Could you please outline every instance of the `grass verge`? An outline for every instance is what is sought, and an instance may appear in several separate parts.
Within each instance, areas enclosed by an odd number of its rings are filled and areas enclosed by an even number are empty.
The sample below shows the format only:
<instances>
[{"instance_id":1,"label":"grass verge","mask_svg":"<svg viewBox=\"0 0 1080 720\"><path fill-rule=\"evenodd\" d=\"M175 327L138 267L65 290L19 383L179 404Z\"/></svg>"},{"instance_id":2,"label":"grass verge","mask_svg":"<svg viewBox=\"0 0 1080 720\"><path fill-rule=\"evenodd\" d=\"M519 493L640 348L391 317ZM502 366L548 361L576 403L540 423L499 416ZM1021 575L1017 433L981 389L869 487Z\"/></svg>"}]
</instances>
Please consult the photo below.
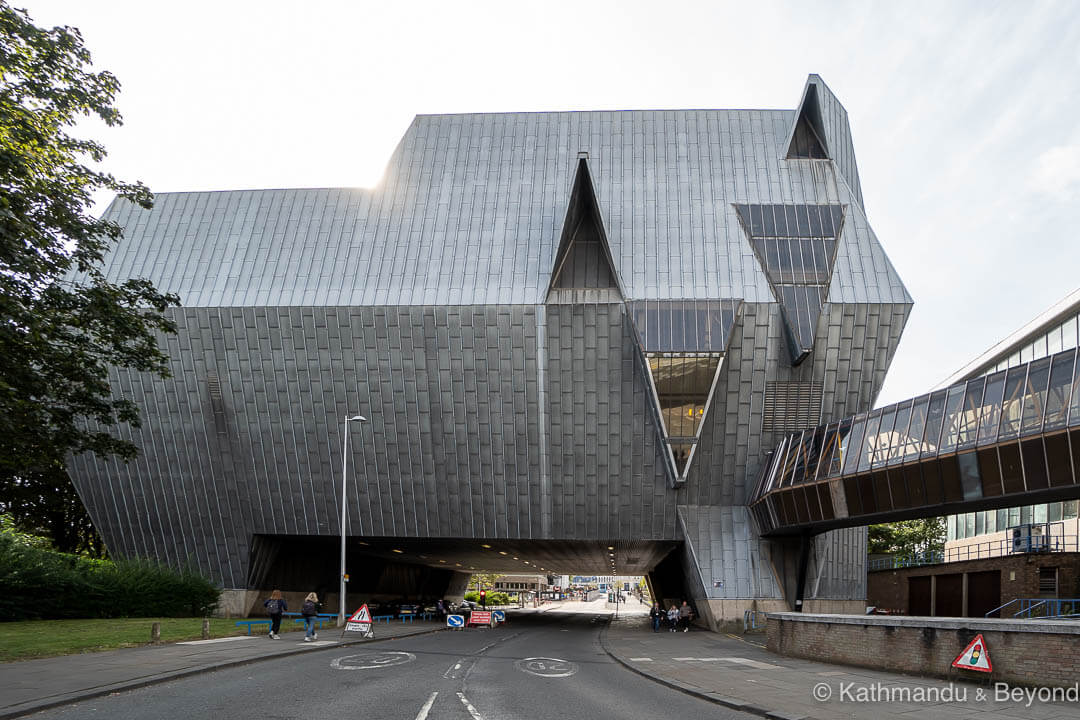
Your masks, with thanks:
<instances>
[{"instance_id":1,"label":"grass verge","mask_svg":"<svg viewBox=\"0 0 1080 720\"><path fill-rule=\"evenodd\" d=\"M152 622L161 622L161 642L172 642L201 639L202 618L114 618L105 619L39 620L0 622L0 662L4 662L138 646L149 644ZM210 638L216 638L247 634L246 626L236 627L237 619L210 618ZM302 625L285 618L282 623L282 632L290 632L302 629ZM265 626L254 626L251 634L266 634Z\"/></svg>"}]
</instances>

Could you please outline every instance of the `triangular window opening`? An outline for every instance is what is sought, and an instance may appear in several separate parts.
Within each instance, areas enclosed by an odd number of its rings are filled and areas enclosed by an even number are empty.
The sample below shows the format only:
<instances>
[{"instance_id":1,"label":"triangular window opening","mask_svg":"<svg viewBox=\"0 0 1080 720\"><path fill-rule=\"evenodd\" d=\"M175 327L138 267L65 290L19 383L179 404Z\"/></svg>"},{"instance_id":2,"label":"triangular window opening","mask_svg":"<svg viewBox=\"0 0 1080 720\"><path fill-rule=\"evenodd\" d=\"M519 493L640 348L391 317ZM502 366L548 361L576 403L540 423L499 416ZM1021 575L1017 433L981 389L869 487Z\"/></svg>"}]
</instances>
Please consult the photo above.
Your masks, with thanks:
<instances>
[{"instance_id":1,"label":"triangular window opening","mask_svg":"<svg viewBox=\"0 0 1080 720\"><path fill-rule=\"evenodd\" d=\"M647 358L651 381L659 409L664 439L669 448L677 480L684 480L694 450L699 440L704 418L707 413L724 356L718 354L689 356L671 354L649 353Z\"/></svg>"},{"instance_id":2,"label":"triangular window opening","mask_svg":"<svg viewBox=\"0 0 1080 720\"><path fill-rule=\"evenodd\" d=\"M606 238L586 159L582 158L579 162L569 200L560 243L554 262L548 296L549 302L560 296L563 302L576 295L558 292L572 290L589 290L600 291L599 295L592 293L593 299L598 297L613 300L624 300Z\"/></svg>"},{"instance_id":3,"label":"triangular window opening","mask_svg":"<svg viewBox=\"0 0 1080 720\"><path fill-rule=\"evenodd\" d=\"M817 95L816 86L810 85L807 90L787 153L787 159L828 159L828 153L824 138L824 132Z\"/></svg>"},{"instance_id":4,"label":"triangular window opening","mask_svg":"<svg viewBox=\"0 0 1080 720\"><path fill-rule=\"evenodd\" d=\"M736 204L736 210L756 255L781 306L791 348L792 364L799 365L812 350L816 325L825 300L835 261L839 237L843 222L843 207L839 205L824 205Z\"/></svg>"},{"instance_id":5,"label":"triangular window opening","mask_svg":"<svg viewBox=\"0 0 1080 720\"><path fill-rule=\"evenodd\" d=\"M569 289L594 288L619 288L605 254L600 233L593 218L585 216L580 219L560 264L556 264L556 275L552 283L552 288Z\"/></svg>"}]
</instances>

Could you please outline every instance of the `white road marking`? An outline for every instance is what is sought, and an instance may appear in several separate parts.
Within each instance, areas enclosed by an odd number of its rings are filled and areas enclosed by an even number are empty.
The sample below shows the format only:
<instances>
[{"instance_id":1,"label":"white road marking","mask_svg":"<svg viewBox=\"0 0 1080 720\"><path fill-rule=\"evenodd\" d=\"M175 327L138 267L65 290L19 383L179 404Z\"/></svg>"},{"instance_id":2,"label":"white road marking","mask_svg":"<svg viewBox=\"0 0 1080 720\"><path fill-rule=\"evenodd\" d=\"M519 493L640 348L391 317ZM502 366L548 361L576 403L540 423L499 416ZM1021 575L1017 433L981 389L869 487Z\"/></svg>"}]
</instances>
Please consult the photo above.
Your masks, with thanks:
<instances>
[{"instance_id":1,"label":"white road marking","mask_svg":"<svg viewBox=\"0 0 1080 720\"><path fill-rule=\"evenodd\" d=\"M322 641L315 641L307 642L301 641L296 644L303 647L316 647L330 645L335 645L337 641L331 640L326 640Z\"/></svg>"},{"instance_id":2,"label":"white road marking","mask_svg":"<svg viewBox=\"0 0 1080 720\"><path fill-rule=\"evenodd\" d=\"M739 657L725 657L724 660L751 667L757 669L784 669L780 666L776 665Z\"/></svg>"},{"instance_id":3,"label":"white road marking","mask_svg":"<svg viewBox=\"0 0 1080 720\"><path fill-rule=\"evenodd\" d=\"M461 668L466 659L458 661L453 665L444 673L443 677L446 679L456 679L456 674Z\"/></svg>"},{"instance_id":4,"label":"white road marking","mask_svg":"<svg viewBox=\"0 0 1080 720\"><path fill-rule=\"evenodd\" d=\"M483 718L465 697L461 692L456 693L474 720L483 720Z\"/></svg>"},{"instance_id":5,"label":"white road marking","mask_svg":"<svg viewBox=\"0 0 1080 720\"><path fill-rule=\"evenodd\" d=\"M675 661L692 661L697 659L698 658L690 657L676 657L672 659Z\"/></svg>"},{"instance_id":6,"label":"white road marking","mask_svg":"<svg viewBox=\"0 0 1080 720\"><path fill-rule=\"evenodd\" d=\"M429 712L436 698L439 693L437 691L432 693L432 694L420 710L415 720L426 720Z\"/></svg>"},{"instance_id":7,"label":"white road marking","mask_svg":"<svg viewBox=\"0 0 1080 720\"><path fill-rule=\"evenodd\" d=\"M633 657L628 659L631 661L642 662L652 662L654 659L647 657Z\"/></svg>"},{"instance_id":8,"label":"white road marking","mask_svg":"<svg viewBox=\"0 0 1080 720\"><path fill-rule=\"evenodd\" d=\"M385 651L383 652L371 652L343 657L334 659L330 664L331 668L338 670L353 670L372 669L403 664L415 660L415 655L407 652Z\"/></svg>"},{"instance_id":9,"label":"white road marking","mask_svg":"<svg viewBox=\"0 0 1080 720\"><path fill-rule=\"evenodd\" d=\"M555 658L541 657L530 657L515 662L515 667L523 672L545 678L567 677L576 674L579 668L575 662Z\"/></svg>"},{"instance_id":10,"label":"white road marking","mask_svg":"<svg viewBox=\"0 0 1080 720\"><path fill-rule=\"evenodd\" d=\"M246 640L253 640L266 637L265 635L253 636L235 636L213 639L179 642L175 644L180 645L199 645Z\"/></svg>"}]
</instances>

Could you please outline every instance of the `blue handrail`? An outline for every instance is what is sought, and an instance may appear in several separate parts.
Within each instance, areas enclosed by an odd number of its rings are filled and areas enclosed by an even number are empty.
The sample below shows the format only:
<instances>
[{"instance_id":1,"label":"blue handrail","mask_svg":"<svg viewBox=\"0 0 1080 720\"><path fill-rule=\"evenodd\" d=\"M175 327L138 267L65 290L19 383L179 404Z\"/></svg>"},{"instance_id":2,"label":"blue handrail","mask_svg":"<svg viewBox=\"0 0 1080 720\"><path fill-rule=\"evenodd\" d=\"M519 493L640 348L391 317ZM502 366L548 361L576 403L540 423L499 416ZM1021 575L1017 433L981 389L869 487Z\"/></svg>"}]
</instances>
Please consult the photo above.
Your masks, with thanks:
<instances>
[{"instance_id":1,"label":"blue handrail","mask_svg":"<svg viewBox=\"0 0 1080 720\"><path fill-rule=\"evenodd\" d=\"M1011 617L1016 619L1055 618L1068 618L1080 615L1080 599L1074 598L1016 598L986 613L985 618L1000 612L1000 616L1006 616L1009 611L1013 611Z\"/></svg>"}]
</instances>

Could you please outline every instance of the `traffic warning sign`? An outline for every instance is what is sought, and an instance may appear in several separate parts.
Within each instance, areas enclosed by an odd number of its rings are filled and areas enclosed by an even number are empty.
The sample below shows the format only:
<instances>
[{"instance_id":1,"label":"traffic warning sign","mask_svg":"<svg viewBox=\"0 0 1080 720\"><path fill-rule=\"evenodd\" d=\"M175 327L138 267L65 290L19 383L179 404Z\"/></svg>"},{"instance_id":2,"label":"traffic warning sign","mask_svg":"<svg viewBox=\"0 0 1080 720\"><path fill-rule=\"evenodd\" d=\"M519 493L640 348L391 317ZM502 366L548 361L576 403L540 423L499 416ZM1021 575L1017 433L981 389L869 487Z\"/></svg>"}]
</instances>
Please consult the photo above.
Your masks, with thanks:
<instances>
[{"instance_id":1,"label":"traffic warning sign","mask_svg":"<svg viewBox=\"0 0 1080 720\"><path fill-rule=\"evenodd\" d=\"M952 662L952 667L983 672L992 672L992 665L987 646L982 634L978 634L957 658Z\"/></svg>"},{"instance_id":2,"label":"traffic warning sign","mask_svg":"<svg viewBox=\"0 0 1080 720\"><path fill-rule=\"evenodd\" d=\"M368 606L365 604L346 621L345 632L360 632L366 637L373 637L372 626L372 620Z\"/></svg>"}]
</instances>

